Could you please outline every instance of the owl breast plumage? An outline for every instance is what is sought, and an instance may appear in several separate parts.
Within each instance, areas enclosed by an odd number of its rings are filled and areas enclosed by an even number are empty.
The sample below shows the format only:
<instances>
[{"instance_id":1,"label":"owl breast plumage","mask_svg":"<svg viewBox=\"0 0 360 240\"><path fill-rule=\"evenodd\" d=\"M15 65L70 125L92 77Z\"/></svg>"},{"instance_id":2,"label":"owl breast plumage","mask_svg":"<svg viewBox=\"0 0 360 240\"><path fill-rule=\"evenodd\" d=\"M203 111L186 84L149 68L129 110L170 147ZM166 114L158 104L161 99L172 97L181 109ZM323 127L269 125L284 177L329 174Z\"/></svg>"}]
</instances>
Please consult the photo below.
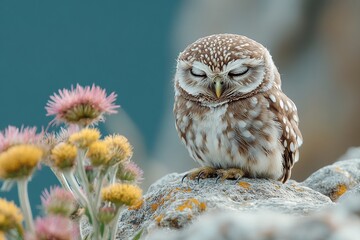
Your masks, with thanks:
<instances>
[{"instance_id":1,"label":"owl breast plumage","mask_svg":"<svg viewBox=\"0 0 360 240\"><path fill-rule=\"evenodd\" d=\"M202 38L191 44L179 55L177 69L175 77L175 97L174 112L177 132L187 148L192 158L202 166L225 169L232 168L240 168L249 177L256 177L276 179L286 181L290 176L292 167L299 157L298 149L302 143L302 137L298 127L298 118L295 104L281 91L281 83L280 76L267 49L255 41L243 36L231 34L219 34Z\"/></svg>"}]
</instances>

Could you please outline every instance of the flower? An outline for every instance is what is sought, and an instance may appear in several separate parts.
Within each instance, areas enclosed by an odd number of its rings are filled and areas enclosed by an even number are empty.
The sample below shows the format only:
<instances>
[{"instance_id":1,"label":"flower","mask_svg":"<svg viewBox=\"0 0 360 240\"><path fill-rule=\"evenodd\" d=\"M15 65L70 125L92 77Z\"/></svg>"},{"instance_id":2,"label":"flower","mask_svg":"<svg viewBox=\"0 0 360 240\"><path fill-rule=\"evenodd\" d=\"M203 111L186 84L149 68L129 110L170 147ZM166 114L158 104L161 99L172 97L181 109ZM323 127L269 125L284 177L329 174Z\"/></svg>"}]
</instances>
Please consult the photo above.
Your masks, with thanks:
<instances>
[{"instance_id":1,"label":"flower","mask_svg":"<svg viewBox=\"0 0 360 240\"><path fill-rule=\"evenodd\" d=\"M87 156L90 160L91 164L96 167L97 166L99 166L109 161L108 151L107 144L103 141L95 141L90 145L88 150L87 152Z\"/></svg>"},{"instance_id":2,"label":"flower","mask_svg":"<svg viewBox=\"0 0 360 240\"><path fill-rule=\"evenodd\" d=\"M60 90L52 95L45 108L47 111L47 116L55 115L55 119L52 121L63 122L70 124L76 124L85 126L96 123L104 120L104 114L112 114L118 112L114 110L120 106L114 104L117 96L114 92L107 96L106 91L98 86L95 85L83 87L77 84L76 88L71 87L71 90L65 89Z\"/></svg>"},{"instance_id":3,"label":"flower","mask_svg":"<svg viewBox=\"0 0 360 240\"><path fill-rule=\"evenodd\" d=\"M94 128L85 128L80 131L76 133L74 133L69 137L69 141L80 148L84 148L89 147L89 145L96 141L100 138L100 133L98 129Z\"/></svg>"},{"instance_id":4,"label":"flower","mask_svg":"<svg viewBox=\"0 0 360 240\"><path fill-rule=\"evenodd\" d=\"M7 150L8 149L12 146L20 144L30 144L39 145L41 140L43 136L43 133L37 134L36 132L37 128L35 127L21 127L20 129L16 127L12 126L8 126L4 131L0 132L0 153Z\"/></svg>"},{"instance_id":5,"label":"flower","mask_svg":"<svg viewBox=\"0 0 360 240\"><path fill-rule=\"evenodd\" d=\"M50 193L48 190L44 190L41 197L42 206L46 214L60 215L66 217L68 217L75 212L77 208L77 204L75 199L72 193L62 188L58 187L54 187L50 188Z\"/></svg>"},{"instance_id":6,"label":"flower","mask_svg":"<svg viewBox=\"0 0 360 240\"><path fill-rule=\"evenodd\" d=\"M73 144L61 142L57 145L51 150L51 163L56 167L61 170L65 170L70 169L75 165L76 161L77 153L77 149Z\"/></svg>"},{"instance_id":7,"label":"flower","mask_svg":"<svg viewBox=\"0 0 360 240\"><path fill-rule=\"evenodd\" d=\"M115 217L118 210L115 205L111 204L113 205L108 206L104 206L99 208L98 217L99 221L105 224L107 224L111 222L114 218Z\"/></svg>"},{"instance_id":8,"label":"flower","mask_svg":"<svg viewBox=\"0 0 360 240\"><path fill-rule=\"evenodd\" d=\"M142 191L139 187L134 185L128 184L115 183L115 184L109 186L104 188L102 191L102 199L105 201L111 202L115 204L117 206L125 205L130 206L134 205L140 199L142 195Z\"/></svg>"},{"instance_id":9,"label":"flower","mask_svg":"<svg viewBox=\"0 0 360 240\"><path fill-rule=\"evenodd\" d=\"M129 142L127 138L121 135L110 135L112 136L107 136L104 140L108 147L108 152L110 160L110 165L126 160L127 160L132 156L133 152L132 147Z\"/></svg>"},{"instance_id":10,"label":"flower","mask_svg":"<svg viewBox=\"0 0 360 240\"><path fill-rule=\"evenodd\" d=\"M127 162L123 164L121 164L119 165L117 173L117 178L123 181L137 182L135 183L137 183L144 179L142 178L143 174L143 171L133 162Z\"/></svg>"},{"instance_id":11,"label":"flower","mask_svg":"<svg viewBox=\"0 0 360 240\"><path fill-rule=\"evenodd\" d=\"M6 201L5 199L1 198L0 199L0 231L4 231L5 232L14 228L21 229L21 222L23 221L23 217L19 208L12 202Z\"/></svg>"},{"instance_id":12,"label":"flower","mask_svg":"<svg viewBox=\"0 0 360 240\"><path fill-rule=\"evenodd\" d=\"M51 216L41 218L37 218L35 221L35 233L27 235L26 238L28 240L47 240L51 239L58 240L74 240L78 239L79 234L79 230L77 226L70 219L60 216Z\"/></svg>"},{"instance_id":13,"label":"flower","mask_svg":"<svg viewBox=\"0 0 360 240\"><path fill-rule=\"evenodd\" d=\"M43 151L40 147L33 145L25 144L20 145L16 145L10 148L6 151L0 154L0 179L11 179L27 177L31 175L34 169L37 165L41 159L43 155Z\"/></svg>"}]
</instances>

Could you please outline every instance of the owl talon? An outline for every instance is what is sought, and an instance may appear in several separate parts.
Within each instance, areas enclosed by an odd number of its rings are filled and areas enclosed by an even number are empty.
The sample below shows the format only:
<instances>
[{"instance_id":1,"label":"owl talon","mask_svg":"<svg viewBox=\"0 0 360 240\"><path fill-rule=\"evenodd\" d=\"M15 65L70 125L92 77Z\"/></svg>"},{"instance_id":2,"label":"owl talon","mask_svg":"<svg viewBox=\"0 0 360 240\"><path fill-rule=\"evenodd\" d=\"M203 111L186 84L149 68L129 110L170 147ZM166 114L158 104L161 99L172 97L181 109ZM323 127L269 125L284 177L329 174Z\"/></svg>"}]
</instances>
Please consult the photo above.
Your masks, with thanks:
<instances>
[{"instance_id":1,"label":"owl talon","mask_svg":"<svg viewBox=\"0 0 360 240\"><path fill-rule=\"evenodd\" d=\"M220 175L218 175L215 181L215 183L218 183L219 179L221 179L222 176Z\"/></svg>"},{"instance_id":2,"label":"owl talon","mask_svg":"<svg viewBox=\"0 0 360 240\"><path fill-rule=\"evenodd\" d=\"M231 179L234 180L235 178L235 182L238 182L244 175L244 171L242 169L238 168L230 168L228 169L218 169L216 172L218 176L217 179L218 181L218 178L222 180L223 181L227 179Z\"/></svg>"},{"instance_id":3,"label":"owl talon","mask_svg":"<svg viewBox=\"0 0 360 240\"><path fill-rule=\"evenodd\" d=\"M216 171L214 168L208 167L203 167L194 170L184 175L182 179L182 182L187 178L191 180L196 180L199 184L200 179L211 178L216 176Z\"/></svg>"},{"instance_id":4,"label":"owl talon","mask_svg":"<svg viewBox=\"0 0 360 240\"><path fill-rule=\"evenodd\" d=\"M243 177L243 176L239 177L235 180L235 185L238 184Z\"/></svg>"},{"instance_id":5,"label":"owl talon","mask_svg":"<svg viewBox=\"0 0 360 240\"><path fill-rule=\"evenodd\" d=\"M203 177L204 173L202 170L197 176L196 179L199 184L201 178Z\"/></svg>"},{"instance_id":6,"label":"owl talon","mask_svg":"<svg viewBox=\"0 0 360 240\"><path fill-rule=\"evenodd\" d=\"M188 174L186 174L182 177L181 182L183 183L185 178L189 177L188 176Z\"/></svg>"}]
</instances>

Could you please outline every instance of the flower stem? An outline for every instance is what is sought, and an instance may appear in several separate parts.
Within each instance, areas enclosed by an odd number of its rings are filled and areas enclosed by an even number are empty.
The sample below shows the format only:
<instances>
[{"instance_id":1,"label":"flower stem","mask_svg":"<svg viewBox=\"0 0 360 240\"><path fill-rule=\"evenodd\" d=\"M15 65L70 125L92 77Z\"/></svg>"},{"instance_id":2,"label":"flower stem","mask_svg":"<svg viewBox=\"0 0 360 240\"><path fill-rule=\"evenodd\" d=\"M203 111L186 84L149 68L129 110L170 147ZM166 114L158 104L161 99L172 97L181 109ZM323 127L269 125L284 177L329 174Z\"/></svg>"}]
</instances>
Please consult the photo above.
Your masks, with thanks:
<instances>
[{"instance_id":1,"label":"flower stem","mask_svg":"<svg viewBox=\"0 0 360 240\"><path fill-rule=\"evenodd\" d=\"M116 238L116 235L118 227L117 225L121 211L122 210L120 206L119 208L116 215L114 219L110 225L111 226L109 226L111 230L110 234L110 238L108 239L113 240L117 239Z\"/></svg>"},{"instance_id":2,"label":"flower stem","mask_svg":"<svg viewBox=\"0 0 360 240\"><path fill-rule=\"evenodd\" d=\"M25 221L26 227L26 229L32 233L34 232L34 226L31 208L30 205L28 195L28 188L27 190L28 179L22 179L17 181L18 189L18 193L20 204Z\"/></svg>"},{"instance_id":3,"label":"flower stem","mask_svg":"<svg viewBox=\"0 0 360 240\"><path fill-rule=\"evenodd\" d=\"M94 206L97 210L100 206L101 194L101 191L104 179L105 173L106 172L102 169L100 169L98 174L97 177L97 183L95 195L95 201Z\"/></svg>"},{"instance_id":4,"label":"flower stem","mask_svg":"<svg viewBox=\"0 0 360 240\"><path fill-rule=\"evenodd\" d=\"M50 168L54 174L55 175L62 186L64 188L68 191L72 193L72 191L64 175L64 174L61 173L54 169L55 168L50 167Z\"/></svg>"},{"instance_id":5,"label":"flower stem","mask_svg":"<svg viewBox=\"0 0 360 240\"><path fill-rule=\"evenodd\" d=\"M72 172L64 172L64 174L70 186L76 194L82 205L84 207L88 209L90 215L93 231L93 237L94 235L96 240L97 239L99 233L98 224L95 213L89 201L83 193Z\"/></svg>"}]
</instances>

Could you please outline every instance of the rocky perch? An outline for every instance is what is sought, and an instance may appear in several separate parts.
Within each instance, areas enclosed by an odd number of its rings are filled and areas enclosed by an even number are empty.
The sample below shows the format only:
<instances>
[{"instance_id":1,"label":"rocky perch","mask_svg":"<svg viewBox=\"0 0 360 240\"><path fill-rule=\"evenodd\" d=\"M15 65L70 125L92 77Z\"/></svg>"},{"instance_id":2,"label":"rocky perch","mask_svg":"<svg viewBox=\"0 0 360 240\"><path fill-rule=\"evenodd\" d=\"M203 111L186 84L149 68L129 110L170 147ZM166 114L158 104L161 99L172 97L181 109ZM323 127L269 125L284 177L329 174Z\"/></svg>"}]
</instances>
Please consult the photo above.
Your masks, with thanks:
<instances>
[{"instance_id":1,"label":"rocky perch","mask_svg":"<svg viewBox=\"0 0 360 240\"><path fill-rule=\"evenodd\" d=\"M131 239L142 230L142 239L159 240L165 239L270 239L336 239L360 239L360 157L342 160L319 170L301 184L291 180L284 184L277 181L262 179L249 179L245 178L238 182L227 180L215 183L215 179L203 179L199 181L187 180L181 181L183 174L172 173L162 178L151 186L141 202L135 207L125 210L120 217L118 228L118 239ZM339 198L339 203L333 202Z\"/></svg>"}]
</instances>

